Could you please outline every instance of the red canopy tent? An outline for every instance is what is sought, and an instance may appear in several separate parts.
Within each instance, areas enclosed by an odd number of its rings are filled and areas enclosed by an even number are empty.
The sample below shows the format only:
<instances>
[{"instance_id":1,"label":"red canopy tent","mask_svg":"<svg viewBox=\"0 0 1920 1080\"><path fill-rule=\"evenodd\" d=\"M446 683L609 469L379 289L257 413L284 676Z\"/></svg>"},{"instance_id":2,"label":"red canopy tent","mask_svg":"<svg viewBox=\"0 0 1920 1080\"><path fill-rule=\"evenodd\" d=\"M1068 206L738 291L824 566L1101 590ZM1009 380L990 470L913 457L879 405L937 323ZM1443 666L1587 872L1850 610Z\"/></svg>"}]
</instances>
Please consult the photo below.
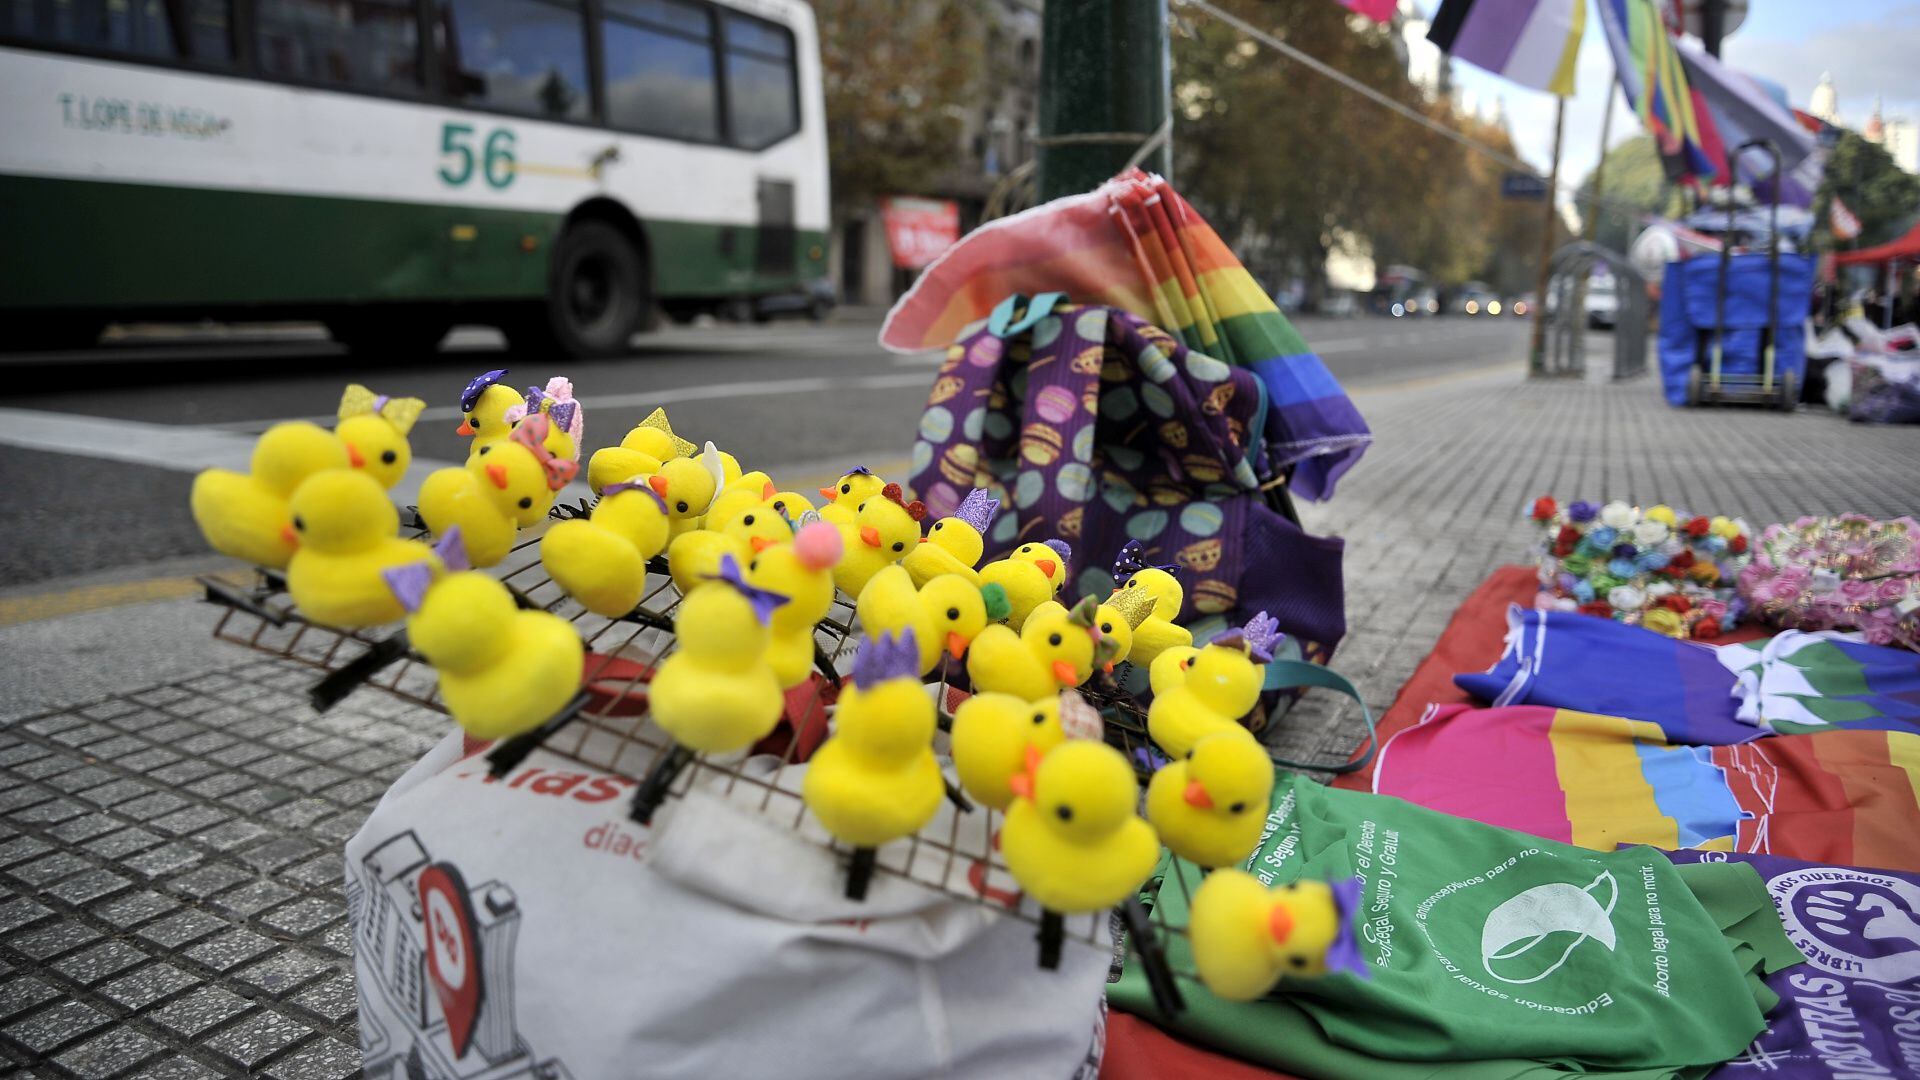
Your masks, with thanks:
<instances>
[{"instance_id":1,"label":"red canopy tent","mask_svg":"<svg viewBox=\"0 0 1920 1080\"><path fill-rule=\"evenodd\" d=\"M1915 226L1904 235L1892 241L1872 247L1853 251L1835 253L1833 260L1835 264L1844 265L1885 262L1901 259L1920 260L1920 224Z\"/></svg>"}]
</instances>

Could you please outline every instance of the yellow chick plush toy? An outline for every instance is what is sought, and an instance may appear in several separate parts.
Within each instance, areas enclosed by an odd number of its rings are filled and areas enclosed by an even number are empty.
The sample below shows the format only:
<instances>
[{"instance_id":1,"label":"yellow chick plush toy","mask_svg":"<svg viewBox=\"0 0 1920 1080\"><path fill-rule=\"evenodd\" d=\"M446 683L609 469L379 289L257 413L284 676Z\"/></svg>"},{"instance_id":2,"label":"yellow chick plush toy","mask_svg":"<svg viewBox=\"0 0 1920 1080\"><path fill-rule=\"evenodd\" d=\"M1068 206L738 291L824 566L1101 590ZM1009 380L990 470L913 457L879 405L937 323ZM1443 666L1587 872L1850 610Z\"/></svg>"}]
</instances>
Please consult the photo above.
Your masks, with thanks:
<instances>
[{"instance_id":1,"label":"yellow chick plush toy","mask_svg":"<svg viewBox=\"0 0 1920 1080\"><path fill-rule=\"evenodd\" d=\"M1090 597L1083 599L1070 611L1056 605L1035 615L1018 634L1003 625L990 625L975 638L967 653L967 672L975 690L1008 693L1026 700L1037 700L1082 684L1091 676L1097 644L1096 601Z\"/></svg>"},{"instance_id":2,"label":"yellow chick plush toy","mask_svg":"<svg viewBox=\"0 0 1920 1080\"><path fill-rule=\"evenodd\" d=\"M944 655L957 662L996 611L1005 613L1004 598L995 586L983 590L957 575L947 575L930 581L925 589L915 590L908 572L900 565L890 565L879 571L861 592L855 608L862 630L870 640L911 629L918 644L921 674L930 673Z\"/></svg>"},{"instance_id":3,"label":"yellow chick plush toy","mask_svg":"<svg viewBox=\"0 0 1920 1080\"><path fill-rule=\"evenodd\" d=\"M1141 886L1159 860L1160 846L1152 828L1134 813L1139 791L1132 767L1122 753L1102 742L1071 738L1042 755L1034 766L1011 780L1014 796L1000 834L1001 850L1010 871L1026 893L1048 912L1066 914L1101 911L1123 902Z\"/></svg>"},{"instance_id":4,"label":"yellow chick plush toy","mask_svg":"<svg viewBox=\"0 0 1920 1080\"><path fill-rule=\"evenodd\" d=\"M917 586L923 586L929 581L944 574L957 574L971 581L978 581L976 567L983 553L985 537L999 506L999 501L990 497L986 489L973 489L952 515L937 520L915 548L908 553L903 563Z\"/></svg>"},{"instance_id":5,"label":"yellow chick plush toy","mask_svg":"<svg viewBox=\"0 0 1920 1080\"><path fill-rule=\"evenodd\" d=\"M346 449L351 467L369 472L385 489L392 489L404 476L412 460L408 435L426 404L419 398L395 398L376 394L364 386L352 384L345 389L340 403L335 433Z\"/></svg>"},{"instance_id":6,"label":"yellow chick plush toy","mask_svg":"<svg viewBox=\"0 0 1920 1080\"><path fill-rule=\"evenodd\" d=\"M1243 870L1223 868L1208 874L1193 895L1188 927L1196 972L1211 994L1228 1001L1253 1001L1265 995L1284 976L1310 977L1340 971L1368 979L1369 970L1357 947L1352 924L1361 902L1361 881L1356 877L1333 882L1305 880L1269 889Z\"/></svg>"},{"instance_id":7,"label":"yellow chick plush toy","mask_svg":"<svg viewBox=\"0 0 1920 1080\"><path fill-rule=\"evenodd\" d=\"M267 568L284 569L299 546L287 502L293 491L307 478L322 471L349 468L346 449L334 435L309 422L293 421L270 426L256 441L251 456L251 471L247 475L224 469L208 469L195 476L189 497L192 516L210 546L220 553Z\"/></svg>"},{"instance_id":8,"label":"yellow chick plush toy","mask_svg":"<svg viewBox=\"0 0 1920 1080\"><path fill-rule=\"evenodd\" d=\"M363 472L349 469L318 472L301 484L288 503L299 547L288 564L288 591L302 614L312 623L344 629L376 626L398 620L406 613L387 586L382 572L396 566L437 559L425 543L397 538L399 515L378 483Z\"/></svg>"},{"instance_id":9,"label":"yellow chick plush toy","mask_svg":"<svg viewBox=\"0 0 1920 1080\"><path fill-rule=\"evenodd\" d=\"M541 563L555 583L594 614L616 619L634 610L644 590L648 561L658 555L668 543L668 515L662 498L644 479L611 485L604 489L589 518L556 522L540 541Z\"/></svg>"},{"instance_id":10,"label":"yellow chick plush toy","mask_svg":"<svg viewBox=\"0 0 1920 1080\"><path fill-rule=\"evenodd\" d=\"M1042 543L1022 544L1006 558L989 563L978 570L982 582L998 584L1006 591L1011 608L1007 624L1016 630L1022 629L1029 615L1043 602L1054 598L1066 581L1068 563L1071 557L1071 548L1064 540L1050 539Z\"/></svg>"},{"instance_id":11,"label":"yellow chick plush toy","mask_svg":"<svg viewBox=\"0 0 1920 1080\"><path fill-rule=\"evenodd\" d=\"M705 519L712 528L701 528L682 533L671 541L668 551L669 574L683 595L691 591L704 579L717 573L721 555L730 555L743 565L756 553L778 543L789 542L793 537L793 524L768 504L751 502L742 505L735 501L731 520L719 518L710 513Z\"/></svg>"},{"instance_id":12,"label":"yellow chick plush toy","mask_svg":"<svg viewBox=\"0 0 1920 1080\"><path fill-rule=\"evenodd\" d=\"M668 509L670 536L676 536L701 527L705 515L721 489L723 477L719 453L712 442L707 442L699 458L675 458L664 463L658 471L646 477L646 482L661 498Z\"/></svg>"},{"instance_id":13,"label":"yellow chick plush toy","mask_svg":"<svg viewBox=\"0 0 1920 1080\"><path fill-rule=\"evenodd\" d=\"M498 564L509 553L519 530L533 526L545 518L557 491L566 486L577 472L577 463L551 454L543 442L548 420L536 414L515 427L508 438L480 447L468 464L436 470L421 485L419 510L430 531L439 536L458 526L473 565L485 567Z\"/></svg>"},{"instance_id":14,"label":"yellow chick plush toy","mask_svg":"<svg viewBox=\"0 0 1920 1080\"><path fill-rule=\"evenodd\" d=\"M1114 579L1122 585L1115 590L1116 597L1125 592L1145 592L1154 599L1152 611L1134 628L1131 658L1133 664L1150 667L1162 652L1170 648L1192 646L1192 636L1188 630L1174 623L1184 603L1184 593L1174 574L1179 567L1172 565L1153 565L1144 561L1143 549L1139 541L1129 541L1122 549L1113 566Z\"/></svg>"},{"instance_id":15,"label":"yellow chick plush toy","mask_svg":"<svg viewBox=\"0 0 1920 1080\"><path fill-rule=\"evenodd\" d=\"M856 466L837 480L832 486L819 487L818 491L825 501L817 508L824 519L837 525L851 525L857 515L860 505L880 494L887 485L887 481L863 466Z\"/></svg>"},{"instance_id":16,"label":"yellow chick plush toy","mask_svg":"<svg viewBox=\"0 0 1920 1080\"><path fill-rule=\"evenodd\" d=\"M832 836L856 849L871 849L914 833L931 821L946 793L945 782L930 746L936 726L934 704L917 676L919 649L909 628L898 638L886 634L865 643L855 658L850 685L842 692L834 716L833 733L812 756L801 786L804 803ZM848 898L864 899L866 876L857 870L849 878Z\"/></svg>"},{"instance_id":17,"label":"yellow chick plush toy","mask_svg":"<svg viewBox=\"0 0 1920 1080\"><path fill-rule=\"evenodd\" d=\"M529 386L521 404L508 410L505 417L517 427L534 417L544 417L549 421L541 442L553 456L578 463L584 432L584 410L574 396L570 379L556 376L548 381L546 387Z\"/></svg>"},{"instance_id":18,"label":"yellow chick plush toy","mask_svg":"<svg viewBox=\"0 0 1920 1080\"><path fill-rule=\"evenodd\" d=\"M406 610L409 643L438 671L440 696L455 720L476 739L495 740L530 731L552 717L577 693L583 673L585 647L569 622L545 611L520 611L506 587L488 575L467 571L436 576L429 564L413 564L385 571L387 583ZM462 564L445 546L440 552L450 571Z\"/></svg>"},{"instance_id":19,"label":"yellow chick plush toy","mask_svg":"<svg viewBox=\"0 0 1920 1080\"><path fill-rule=\"evenodd\" d=\"M674 622L679 647L659 665L648 689L652 718L682 747L701 753L726 753L745 749L770 732L783 711L784 695L767 657L770 617L788 598L747 584L736 559L723 557L718 577L697 587L682 601Z\"/></svg>"},{"instance_id":20,"label":"yellow chick plush toy","mask_svg":"<svg viewBox=\"0 0 1920 1080\"><path fill-rule=\"evenodd\" d=\"M668 460L695 456L700 448L674 434L663 408L657 408L627 433L618 445L595 451L588 462L588 482L593 491L600 494L607 486L654 474Z\"/></svg>"},{"instance_id":21,"label":"yellow chick plush toy","mask_svg":"<svg viewBox=\"0 0 1920 1080\"><path fill-rule=\"evenodd\" d=\"M524 407L524 399L515 389L501 381L509 369L496 369L482 374L470 382L460 395L459 406L463 419L455 434L474 439L468 455L470 461L481 447L504 439L511 429L511 422L506 419L506 413L511 409Z\"/></svg>"},{"instance_id":22,"label":"yellow chick plush toy","mask_svg":"<svg viewBox=\"0 0 1920 1080\"><path fill-rule=\"evenodd\" d=\"M1250 733L1237 727L1202 736L1184 759L1176 760L1156 771L1148 785L1145 813L1167 847L1178 856L1206 868L1241 865L1259 843L1273 784L1273 764L1267 752Z\"/></svg>"},{"instance_id":23,"label":"yellow chick plush toy","mask_svg":"<svg viewBox=\"0 0 1920 1080\"><path fill-rule=\"evenodd\" d=\"M835 592L831 571L843 552L842 538L837 528L809 512L789 542L770 546L752 555L746 575L750 584L789 597L790 602L773 611L768 658L782 687L789 688L805 682L815 663L815 627L831 608Z\"/></svg>"},{"instance_id":24,"label":"yellow chick plush toy","mask_svg":"<svg viewBox=\"0 0 1920 1080\"><path fill-rule=\"evenodd\" d=\"M1261 611L1243 628L1231 630L1199 650L1180 674L1165 672L1169 686L1163 692L1158 690L1147 714L1150 737L1172 758L1184 758L1203 734L1240 728L1238 721L1256 706L1264 679L1263 665L1272 659L1271 651L1278 639L1277 622Z\"/></svg>"},{"instance_id":25,"label":"yellow chick plush toy","mask_svg":"<svg viewBox=\"0 0 1920 1080\"><path fill-rule=\"evenodd\" d=\"M1152 662L1149 669L1149 685L1154 694L1161 694L1184 682L1186 672L1201 650L1192 646L1172 647L1160 653Z\"/></svg>"},{"instance_id":26,"label":"yellow chick plush toy","mask_svg":"<svg viewBox=\"0 0 1920 1080\"><path fill-rule=\"evenodd\" d=\"M847 550L834 572L837 588L856 600L874 575L887 566L900 562L920 540L920 522L925 516L925 506L918 500L906 502L899 484L886 484L880 493L861 502L853 522L840 525Z\"/></svg>"},{"instance_id":27,"label":"yellow chick plush toy","mask_svg":"<svg viewBox=\"0 0 1920 1080\"><path fill-rule=\"evenodd\" d=\"M951 735L952 758L960 783L968 795L995 810L1005 810L1014 797L1011 781L1032 767L1029 756L1042 756L1067 739L1061 720L1061 699L1058 695L1030 702L1010 694L986 692L971 695L954 713Z\"/></svg>"}]
</instances>

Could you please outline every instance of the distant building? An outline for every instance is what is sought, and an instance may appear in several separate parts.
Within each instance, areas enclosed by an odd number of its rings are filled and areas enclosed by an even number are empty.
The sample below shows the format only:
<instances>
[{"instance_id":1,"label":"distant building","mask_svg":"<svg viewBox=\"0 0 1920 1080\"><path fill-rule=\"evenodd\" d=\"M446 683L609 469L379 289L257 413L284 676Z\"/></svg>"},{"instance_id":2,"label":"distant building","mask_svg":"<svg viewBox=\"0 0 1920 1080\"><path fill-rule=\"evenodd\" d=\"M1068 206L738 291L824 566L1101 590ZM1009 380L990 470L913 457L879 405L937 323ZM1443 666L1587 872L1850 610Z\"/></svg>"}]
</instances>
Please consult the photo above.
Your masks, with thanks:
<instances>
[{"instance_id":1,"label":"distant building","mask_svg":"<svg viewBox=\"0 0 1920 1080\"><path fill-rule=\"evenodd\" d=\"M1877 96L1873 112L1861 134L1866 140L1883 146L1898 167L1911 174L1920 173L1920 131L1913 122L1902 118L1883 118L1881 100Z\"/></svg>"},{"instance_id":2,"label":"distant building","mask_svg":"<svg viewBox=\"0 0 1920 1080\"><path fill-rule=\"evenodd\" d=\"M1840 124L1837 103L1837 92L1830 73L1823 72L1819 83L1810 95L1808 113L1828 123L1836 125Z\"/></svg>"},{"instance_id":3,"label":"distant building","mask_svg":"<svg viewBox=\"0 0 1920 1080\"><path fill-rule=\"evenodd\" d=\"M1427 39L1431 24L1411 0L1400 0L1398 15L1398 35L1396 47L1404 63L1409 81L1419 88L1429 101L1437 100L1452 93L1451 65L1449 56Z\"/></svg>"}]
</instances>

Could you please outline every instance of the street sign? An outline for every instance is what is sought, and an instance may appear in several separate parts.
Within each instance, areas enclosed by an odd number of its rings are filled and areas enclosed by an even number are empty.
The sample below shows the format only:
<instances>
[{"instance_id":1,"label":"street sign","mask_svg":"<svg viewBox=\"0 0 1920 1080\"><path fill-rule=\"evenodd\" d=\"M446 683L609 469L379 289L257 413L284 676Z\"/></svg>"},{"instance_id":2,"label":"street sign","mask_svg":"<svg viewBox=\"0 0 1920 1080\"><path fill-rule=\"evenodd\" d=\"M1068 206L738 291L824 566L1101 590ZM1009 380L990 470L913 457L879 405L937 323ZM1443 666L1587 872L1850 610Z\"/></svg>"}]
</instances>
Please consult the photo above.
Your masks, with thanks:
<instances>
[{"instance_id":1,"label":"street sign","mask_svg":"<svg viewBox=\"0 0 1920 1080\"><path fill-rule=\"evenodd\" d=\"M1520 172L1509 172L1503 177L1501 191L1504 198L1510 199L1540 201L1546 198L1548 189L1547 180L1536 175Z\"/></svg>"}]
</instances>

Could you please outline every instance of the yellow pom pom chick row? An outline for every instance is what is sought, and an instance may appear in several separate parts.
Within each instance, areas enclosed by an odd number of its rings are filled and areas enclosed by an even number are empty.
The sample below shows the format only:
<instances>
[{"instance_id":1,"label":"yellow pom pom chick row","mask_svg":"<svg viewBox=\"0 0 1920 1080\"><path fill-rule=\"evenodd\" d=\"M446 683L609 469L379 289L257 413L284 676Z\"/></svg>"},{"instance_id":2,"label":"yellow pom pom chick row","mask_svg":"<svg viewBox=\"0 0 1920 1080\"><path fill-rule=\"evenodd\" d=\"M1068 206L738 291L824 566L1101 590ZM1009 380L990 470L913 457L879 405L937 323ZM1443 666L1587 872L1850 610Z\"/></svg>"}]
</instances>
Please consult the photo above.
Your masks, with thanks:
<instances>
[{"instance_id":1,"label":"yellow pom pom chick row","mask_svg":"<svg viewBox=\"0 0 1920 1080\"><path fill-rule=\"evenodd\" d=\"M501 381L509 369L497 369L484 373L471 381L463 391L459 400L462 421L455 434L474 439L468 453L469 461L477 454L479 448L506 438L511 429L511 422L506 419L508 410L524 407L525 400L517 390Z\"/></svg>"},{"instance_id":2,"label":"yellow pom pom chick row","mask_svg":"<svg viewBox=\"0 0 1920 1080\"><path fill-rule=\"evenodd\" d=\"M352 384L346 388L340 403L335 434L346 449L351 467L364 470L387 489L392 489L404 476L411 463L411 453L408 435L426 404L419 398L395 398L377 394L362 385Z\"/></svg>"},{"instance_id":3,"label":"yellow pom pom chick row","mask_svg":"<svg viewBox=\"0 0 1920 1080\"><path fill-rule=\"evenodd\" d=\"M1237 727L1201 737L1184 759L1176 760L1156 771L1148 785L1145 812L1166 846L1178 856L1207 868L1241 865L1259 843L1273 784L1273 762L1264 747L1249 733Z\"/></svg>"},{"instance_id":4,"label":"yellow pom pom chick row","mask_svg":"<svg viewBox=\"0 0 1920 1080\"><path fill-rule=\"evenodd\" d=\"M864 644L855 659L850 686L842 692L834 717L833 733L812 756L802 783L802 801L832 836L858 849L871 849L915 833L932 819L946 793L945 782L930 746L936 725L934 704L916 675L918 648L909 629L899 639L888 634ZM848 896L858 899L865 895L865 876L857 874L849 882Z\"/></svg>"},{"instance_id":5,"label":"yellow pom pom chick row","mask_svg":"<svg viewBox=\"0 0 1920 1080\"><path fill-rule=\"evenodd\" d=\"M630 613L639 602L645 585L647 562L665 549L669 533L667 509L659 494L643 480L612 485L604 491L589 518L562 521L551 526L539 545L541 562L553 582L592 612L611 619Z\"/></svg>"},{"instance_id":6,"label":"yellow pom pom chick row","mask_svg":"<svg viewBox=\"0 0 1920 1080\"><path fill-rule=\"evenodd\" d=\"M376 626L398 620L406 613L387 586L382 572L399 565L438 561L425 543L397 538L399 515L376 480L362 472L350 469L321 471L302 483L288 504L299 546L288 565L288 591L303 615L314 623L344 629Z\"/></svg>"},{"instance_id":7,"label":"yellow pom pom chick row","mask_svg":"<svg viewBox=\"0 0 1920 1080\"><path fill-rule=\"evenodd\" d=\"M1071 738L1039 757L1036 766L1012 779L1014 796L1000 834L1001 850L1010 871L1026 894L1049 912L1067 914L1101 911L1123 902L1141 886L1159 860L1160 846L1151 826L1134 813L1139 793L1133 770L1123 753L1101 742Z\"/></svg>"},{"instance_id":8,"label":"yellow pom pom chick row","mask_svg":"<svg viewBox=\"0 0 1920 1080\"><path fill-rule=\"evenodd\" d=\"M1135 665L1151 667L1155 659L1167 649L1192 646L1191 632L1173 622L1179 617L1185 594L1174 575L1175 565L1158 566L1144 562L1142 545L1137 541L1129 541L1116 559L1113 569L1115 580L1122 583L1115 591L1116 597L1129 593L1145 593L1153 598L1153 610L1134 627L1130 658Z\"/></svg>"},{"instance_id":9,"label":"yellow pom pom chick row","mask_svg":"<svg viewBox=\"0 0 1920 1080\"><path fill-rule=\"evenodd\" d=\"M389 587L408 610L407 629L410 644L438 671L440 695L453 719L477 739L495 740L530 731L556 714L578 691L584 668L584 646L569 622L548 612L519 610L506 586L489 576L468 570L436 577L429 564L414 564L385 571ZM442 555L450 569L457 564L455 556L442 547Z\"/></svg>"},{"instance_id":10,"label":"yellow pom pom chick row","mask_svg":"<svg viewBox=\"0 0 1920 1080\"><path fill-rule=\"evenodd\" d=\"M1188 927L1196 972L1211 994L1228 1001L1253 1001L1267 994L1284 976L1313 977L1341 971L1366 979L1370 975L1356 945L1352 923L1361 901L1361 883L1357 877L1334 882L1305 880L1269 889L1248 873L1237 869L1218 869L1207 875L1193 895Z\"/></svg>"},{"instance_id":11,"label":"yellow pom pom chick row","mask_svg":"<svg viewBox=\"0 0 1920 1080\"><path fill-rule=\"evenodd\" d=\"M858 466L841 476L833 485L818 488L819 494L825 501L817 508L824 519L837 525L851 525L861 504L879 495L887 485L887 481L863 466Z\"/></svg>"},{"instance_id":12,"label":"yellow pom pom chick row","mask_svg":"<svg viewBox=\"0 0 1920 1080\"><path fill-rule=\"evenodd\" d=\"M985 489L973 489L952 515L935 521L919 544L909 551L903 563L917 586L923 586L936 577L946 574L957 574L971 581L978 581L976 568L984 549L984 539L999 506L998 500L991 498Z\"/></svg>"},{"instance_id":13,"label":"yellow pom pom chick row","mask_svg":"<svg viewBox=\"0 0 1920 1080\"><path fill-rule=\"evenodd\" d=\"M1061 724L1061 698L1056 695L1031 702L1010 694L988 692L973 694L955 710L951 734L952 761L964 791L983 804L997 810L1005 810L1014 797L1012 781L1032 768L1036 760L1068 738Z\"/></svg>"},{"instance_id":14,"label":"yellow pom pom chick row","mask_svg":"<svg viewBox=\"0 0 1920 1080\"><path fill-rule=\"evenodd\" d=\"M1052 539L1046 541L1019 545L1007 558L988 563L979 570L981 582L1000 584L1007 595L1011 610L1007 622L1014 630L1022 630L1031 613L1042 603L1055 597L1066 580L1071 548L1064 540Z\"/></svg>"},{"instance_id":15,"label":"yellow pom pom chick row","mask_svg":"<svg viewBox=\"0 0 1920 1080\"><path fill-rule=\"evenodd\" d=\"M668 460L695 456L699 451L698 447L674 434L663 408L657 408L627 433L617 446L605 447L591 454L588 465L588 484L597 494L609 486L653 474Z\"/></svg>"},{"instance_id":16,"label":"yellow pom pom chick row","mask_svg":"<svg viewBox=\"0 0 1920 1080\"><path fill-rule=\"evenodd\" d=\"M1091 597L1083 599L1070 611L1056 605L1031 617L1019 634L1004 625L990 625L975 638L967 654L967 673L976 690L1009 693L1028 701L1056 695L1060 690L1079 686L1091 676L1097 644L1096 603Z\"/></svg>"},{"instance_id":17,"label":"yellow pom pom chick row","mask_svg":"<svg viewBox=\"0 0 1920 1080\"><path fill-rule=\"evenodd\" d=\"M789 597L789 602L776 609L771 617L768 659L781 685L789 688L805 682L815 663L815 626L830 610L835 593L831 570L843 553L843 540L837 528L810 513L802 522L789 543L775 544L753 555L746 574L749 584Z\"/></svg>"},{"instance_id":18,"label":"yellow pom pom chick row","mask_svg":"<svg viewBox=\"0 0 1920 1080\"><path fill-rule=\"evenodd\" d=\"M919 652L921 674L931 673L945 655L957 663L995 614L1005 614L1004 597L996 587L979 588L956 574L932 579L924 589L915 590L909 573L900 565L890 565L878 571L860 594L855 610L863 631L871 641L885 634L897 635L912 629Z\"/></svg>"},{"instance_id":19,"label":"yellow pom pom chick row","mask_svg":"<svg viewBox=\"0 0 1920 1080\"><path fill-rule=\"evenodd\" d=\"M570 482L577 471L577 463L553 455L542 442L548 420L537 415L515 427L508 438L480 447L468 464L436 470L421 485L419 509L422 518L436 536L458 526L474 566L496 566L510 552L518 531L544 521L556 492Z\"/></svg>"},{"instance_id":20,"label":"yellow pom pom chick row","mask_svg":"<svg viewBox=\"0 0 1920 1080\"><path fill-rule=\"evenodd\" d=\"M1271 659L1271 649L1277 640L1277 622L1261 612L1243 628L1230 631L1199 650L1182 672L1150 672L1150 678L1164 673L1167 689L1158 690L1148 712L1149 735L1171 758L1183 758L1204 734L1241 727L1238 722L1256 706L1264 678L1263 665Z\"/></svg>"},{"instance_id":21,"label":"yellow pom pom chick row","mask_svg":"<svg viewBox=\"0 0 1920 1080\"><path fill-rule=\"evenodd\" d=\"M207 469L196 476L190 491L190 513L209 545L223 554L264 567L284 570L298 547L298 538L292 527L288 499L301 483L317 473L350 467L345 449L337 437L311 422L295 421L276 424L265 431L254 444L249 474L222 469Z\"/></svg>"},{"instance_id":22,"label":"yellow pom pom chick row","mask_svg":"<svg viewBox=\"0 0 1920 1080\"><path fill-rule=\"evenodd\" d=\"M906 502L898 484L886 484L879 493L861 503L852 522L840 526L847 551L835 570L836 586L849 596L857 599L870 581L880 570L903 560L920 539L920 522L925 516L924 505L918 501Z\"/></svg>"},{"instance_id":23,"label":"yellow pom pom chick row","mask_svg":"<svg viewBox=\"0 0 1920 1080\"><path fill-rule=\"evenodd\" d=\"M674 622L679 647L657 667L648 691L652 717L680 746L703 753L727 753L745 749L770 732L783 712L783 691L767 657L771 615L787 598L746 584L737 560L723 557L718 578L700 585L683 599Z\"/></svg>"}]
</instances>

